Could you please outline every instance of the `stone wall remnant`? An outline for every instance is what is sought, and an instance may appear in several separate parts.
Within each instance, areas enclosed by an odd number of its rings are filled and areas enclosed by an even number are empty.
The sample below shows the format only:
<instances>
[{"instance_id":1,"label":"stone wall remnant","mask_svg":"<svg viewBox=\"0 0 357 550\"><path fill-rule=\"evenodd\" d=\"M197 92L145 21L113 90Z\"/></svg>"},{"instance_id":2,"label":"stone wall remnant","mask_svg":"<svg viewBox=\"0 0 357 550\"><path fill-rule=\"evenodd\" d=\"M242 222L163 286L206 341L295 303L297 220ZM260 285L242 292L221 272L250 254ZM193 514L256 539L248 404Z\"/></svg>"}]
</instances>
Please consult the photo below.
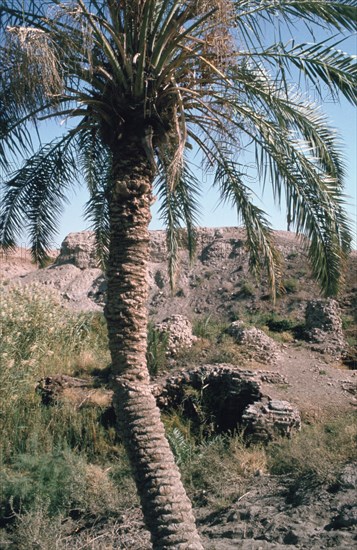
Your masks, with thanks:
<instances>
[{"instance_id":1,"label":"stone wall remnant","mask_svg":"<svg viewBox=\"0 0 357 550\"><path fill-rule=\"evenodd\" d=\"M197 337L193 335L191 322L184 315L173 315L156 324L155 328L158 332L168 334L167 350L168 354L174 356L182 349L191 347L193 343L197 340Z\"/></svg>"},{"instance_id":2,"label":"stone wall remnant","mask_svg":"<svg viewBox=\"0 0 357 550\"><path fill-rule=\"evenodd\" d=\"M237 344L246 346L247 350L251 353L252 358L264 363L269 362L273 363L278 359L282 352L278 344L263 331L255 327L246 327L243 322L238 320L233 322L227 329L227 333L231 335Z\"/></svg>"},{"instance_id":3,"label":"stone wall remnant","mask_svg":"<svg viewBox=\"0 0 357 550\"><path fill-rule=\"evenodd\" d=\"M329 354L338 358L342 357L346 352L348 346L343 334L342 325L342 321L338 302L332 299L325 300L314 300L307 303L305 314L305 319L306 333L308 338L314 345L314 350Z\"/></svg>"},{"instance_id":4,"label":"stone wall remnant","mask_svg":"<svg viewBox=\"0 0 357 550\"><path fill-rule=\"evenodd\" d=\"M301 428L301 422L299 410L287 401L273 400L261 393L261 382L281 383L282 379L266 371L253 371L246 369L239 369L234 365L228 364L208 365L194 369L180 372L165 379L162 384L154 385L153 392L161 409L171 409L180 408L194 422L199 423L202 428L208 419L215 432L232 432L240 426L245 428L246 434L256 441L266 442L278 435L290 436Z\"/></svg>"},{"instance_id":5,"label":"stone wall remnant","mask_svg":"<svg viewBox=\"0 0 357 550\"><path fill-rule=\"evenodd\" d=\"M242 416L242 426L246 428L246 433L254 442L267 442L277 435L281 435L289 437L295 432L301 430L301 418L298 409L286 401L280 400L272 400L265 398L261 401L257 401L247 406Z\"/></svg>"}]
</instances>

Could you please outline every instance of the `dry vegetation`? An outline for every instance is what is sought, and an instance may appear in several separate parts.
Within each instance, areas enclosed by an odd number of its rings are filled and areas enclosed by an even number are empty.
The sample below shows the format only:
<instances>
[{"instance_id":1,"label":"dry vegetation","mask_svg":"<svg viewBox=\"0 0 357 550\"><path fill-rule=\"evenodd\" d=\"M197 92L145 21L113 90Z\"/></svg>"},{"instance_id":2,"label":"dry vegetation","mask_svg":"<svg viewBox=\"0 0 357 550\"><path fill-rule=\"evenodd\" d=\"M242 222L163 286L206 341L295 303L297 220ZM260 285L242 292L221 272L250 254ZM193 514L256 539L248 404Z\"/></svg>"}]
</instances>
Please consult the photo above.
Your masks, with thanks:
<instances>
[{"instance_id":1,"label":"dry vegetation","mask_svg":"<svg viewBox=\"0 0 357 550\"><path fill-rule=\"evenodd\" d=\"M103 421L101 408L89 404L61 403L48 407L44 406L35 391L37 381L44 376L61 373L85 376L107 373L109 360L104 320L100 314L74 314L66 310L50 295L45 295L36 287L14 287L1 293L2 310L1 319L0 421L2 436L0 446L2 489L0 499L0 545L15 550L42 549L111 548L114 540L122 548L134 548L127 517L132 514L131 524L138 524L137 500L127 461L113 425ZM168 436L181 469L185 485L196 506L208 506L216 510L226 507L244 495L254 476L267 473L290 474L294 484L334 482L342 464L352 460L355 452L356 426L353 417L321 417L313 423L304 425L302 433L292 440L276 440L267 446L247 445L243 433L207 436L207 430L197 430L176 410L165 417ZM181 362L198 361L199 355L222 361L237 359L240 353L230 338L224 334L225 324L208 319L196 323L195 332L202 338L190 353L182 354ZM151 333L149 354L153 373L167 367L163 345ZM102 534L98 535L98 524Z\"/></svg>"}]
</instances>

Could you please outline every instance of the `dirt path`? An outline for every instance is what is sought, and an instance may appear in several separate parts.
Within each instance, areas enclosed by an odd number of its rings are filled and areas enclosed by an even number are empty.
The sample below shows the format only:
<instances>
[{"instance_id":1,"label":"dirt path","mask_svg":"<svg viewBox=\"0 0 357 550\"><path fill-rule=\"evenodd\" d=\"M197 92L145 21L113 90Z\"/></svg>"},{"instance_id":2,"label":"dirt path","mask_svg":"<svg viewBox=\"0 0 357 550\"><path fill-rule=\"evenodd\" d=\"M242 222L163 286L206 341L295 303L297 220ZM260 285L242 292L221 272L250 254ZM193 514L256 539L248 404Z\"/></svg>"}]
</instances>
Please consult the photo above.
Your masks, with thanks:
<instances>
[{"instance_id":1,"label":"dirt path","mask_svg":"<svg viewBox=\"0 0 357 550\"><path fill-rule=\"evenodd\" d=\"M282 354L276 364L267 366L267 370L280 373L287 381L286 385L263 384L264 391L273 398L285 399L296 405L305 417L311 415L318 418L324 412L336 410L351 410L357 407L357 372L348 369L341 363L328 356L314 351L307 345L297 345L291 344L284 346Z\"/></svg>"}]
</instances>

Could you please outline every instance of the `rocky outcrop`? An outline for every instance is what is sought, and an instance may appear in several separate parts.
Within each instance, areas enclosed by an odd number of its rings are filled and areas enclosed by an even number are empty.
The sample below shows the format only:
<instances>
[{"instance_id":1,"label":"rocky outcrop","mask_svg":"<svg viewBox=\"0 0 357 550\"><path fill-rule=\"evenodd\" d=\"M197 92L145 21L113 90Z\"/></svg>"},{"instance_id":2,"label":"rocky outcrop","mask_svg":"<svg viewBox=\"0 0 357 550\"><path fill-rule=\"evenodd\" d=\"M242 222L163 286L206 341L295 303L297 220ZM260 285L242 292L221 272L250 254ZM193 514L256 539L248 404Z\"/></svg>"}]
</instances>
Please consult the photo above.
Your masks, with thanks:
<instances>
[{"instance_id":1,"label":"rocky outcrop","mask_svg":"<svg viewBox=\"0 0 357 550\"><path fill-rule=\"evenodd\" d=\"M305 322L307 335L310 341L314 343L313 348L317 351L321 351L336 357L341 357L346 353L347 347L342 328L342 322L340 310L337 302L332 299L327 300L316 300L308 302L305 313Z\"/></svg>"},{"instance_id":2,"label":"rocky outcrop","mask_svg":"<svg viewBox=\"0 0 357 550\"><path fill-rule=\"evenodd\" d=\"M171 288L167 270L167 256L166 235L164 231L150 231L150 257L147 276L149 291L147 306L150 319L155 323L179 314L191 319L195 318L219 320L269 316L292 321L298 328L286 336L305 338L305 320L307 327L307 336L313 349L330 355L331 360L343 360L351 369L356 368L356 350L351 346L347 346L341 327L341 319L336 302L331 301L315 300L306 307L312 296L318 295L318 288L306 271L307 259L300 242L291 233L275 232L277 244L285 260L285 272L282 279L294 290L279 296L275 306L271 300L267 280L263 273L258 283L250 273L245 233L242 229L232 227L219 229L201 228L197 230L196 259L190 263L184 243L183 231L178 254L178 266L175 288ZM44 269L34 270L30 263L26 262L28 273L15 270L19 275L6 280L7 286L39 284L57 294L64 307L78 311L102 311L105 304L107 286L105 276L97 266L93 232L70 233L64 241L55 264ZM241 326L238 322L229 328L236 343L242 347L245 357L266 364L275 364L286 355L283 347L257 328ZM356 295L355 276L357 265L357 255L352 253L349 260L349 270L346 275L346 295L340 302L345 316L354 319L356 308ZM4 263L3 270L5 279L12 273L12 266L7 258L0 257ZM354 322L350 329L351 340L354 336ZM187 346L191 337L187 336ZM186 345L183 338L182 345Z\"/></svg>"}]
</instances>

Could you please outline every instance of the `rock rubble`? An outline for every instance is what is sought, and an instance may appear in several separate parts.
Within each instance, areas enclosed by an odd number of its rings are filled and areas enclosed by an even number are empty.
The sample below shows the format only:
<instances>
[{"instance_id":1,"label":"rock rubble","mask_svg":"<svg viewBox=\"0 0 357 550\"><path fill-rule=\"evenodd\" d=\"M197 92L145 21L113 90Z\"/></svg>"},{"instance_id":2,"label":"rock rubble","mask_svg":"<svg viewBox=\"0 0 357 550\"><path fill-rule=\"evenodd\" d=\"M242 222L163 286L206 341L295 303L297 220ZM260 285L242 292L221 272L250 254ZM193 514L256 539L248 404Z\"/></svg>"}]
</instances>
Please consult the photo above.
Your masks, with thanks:
<instances>
[{"instance_id":1,"label":"rock rubble","mask_svg":"<svg viewBox=\"0 0 357 550\"><path fill-rule=\"evenodd\" d=\"M228 327L227 331L234 339L237 344L244 345L250 353L254 359L266 363L274 363L281 357L282 351L278 344L261 330L255 327L245 327L241 321L235 321Z\"/></svg>"},{"instance_id":2,"label":"rock rubble","mask_svg":"<svg viewBox=\"0 0 357 550\"><path fill-rule=\"evenodd\" d=\"M318 351L329 354L338 358L342 357L346 352L347 348L347 344L343 334L342 325L341 313L337 302L331 298L327 300L314 300L307 303L305 314L306 333L308 337L313 344L313 348Z\"/></svg>"},{"instance_id":3,"label":"rock rubble","mask_svg":"<svg viewBox=\"0 0 357 550\"><path fill-rule=\"evenodd\" d=\"M184 348L190 348L197 339L198 338L192 334L192 325L188 318L182 315L172 315L170 317L155 325L155 330L162 334L166 334L168 336L167 345L167 351L168 355L173 356L177 355L178 352Z\"/></svg>"}]
</instances>

